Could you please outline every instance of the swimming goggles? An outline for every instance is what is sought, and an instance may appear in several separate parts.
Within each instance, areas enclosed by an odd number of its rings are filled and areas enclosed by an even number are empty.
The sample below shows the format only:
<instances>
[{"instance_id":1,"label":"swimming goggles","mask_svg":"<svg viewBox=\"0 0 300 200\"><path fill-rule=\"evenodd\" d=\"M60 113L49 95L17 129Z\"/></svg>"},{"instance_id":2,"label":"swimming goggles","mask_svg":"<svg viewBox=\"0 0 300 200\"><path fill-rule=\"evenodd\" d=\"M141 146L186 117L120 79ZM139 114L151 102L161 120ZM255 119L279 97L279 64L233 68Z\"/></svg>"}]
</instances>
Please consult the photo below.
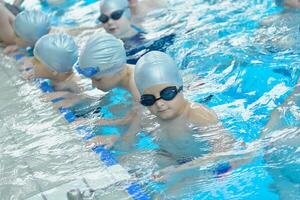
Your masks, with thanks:
<instances>
[{"instance_id":1,"label":"swimming goggles","mask_svg":"<svg viewBox=\"0 0 300 200\"><path fill-rule=\"evenodd\" d=\"M183 86L180 86L177 90L176 86L169 86L171 87L167 87L160 91L160 97L158 98L151 94L144 94L141 96L140 103L145 106L151 106L157 101L161 99L168 101L169 101L175 98L178 93L183 89Z\"/></svg>"},{"instance_id":2,"label":"swimming goggles","mask_svg":"<svg viewBox=\"0 0 300 200\"><path fill-rule=\"evenodd\" d=\"M111 19L115 20L119 20L122 16L124 12L128 7L124 8L126 9L120 10L119 10L112 12L110 16L104 15L106 14L101 14L98 19L100 22L104 24L108 22L110 17Z\"/></svg>"},{"instance_id":3,"label":"swimming goggles","mask_svg":"<svg viewBox=\"0 0 300 200\"><path fill-rule=\"evenodd\" d=\"M92 78L94 76L99 72L98 68L92 67L86 67L82 69L83 68L79 68L81 67L77 64L75 67L75 68L79 74L80 74L88 78Z\"/></svg>"}]
</instances>

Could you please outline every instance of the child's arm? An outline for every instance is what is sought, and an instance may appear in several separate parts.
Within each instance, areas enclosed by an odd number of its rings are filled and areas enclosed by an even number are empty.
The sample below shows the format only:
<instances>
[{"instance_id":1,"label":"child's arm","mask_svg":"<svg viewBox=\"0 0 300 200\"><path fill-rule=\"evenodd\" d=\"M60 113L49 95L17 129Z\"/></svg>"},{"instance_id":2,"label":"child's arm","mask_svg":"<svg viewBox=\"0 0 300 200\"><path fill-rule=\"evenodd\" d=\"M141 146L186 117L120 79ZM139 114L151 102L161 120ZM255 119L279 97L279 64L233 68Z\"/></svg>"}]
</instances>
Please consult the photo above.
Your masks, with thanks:
<instances>
[{"instance_id":1,"label":"child's arm","mask_svg":"<svg viewBox=\"0 0 300 200\"><path fill-rule=\"evenodd\" d=\"M155 173L153 178L157 181L164 181L168 179L167 177L174 176L171 174L187 171L194 170L203 166L212 167L212 172L217 176L227 173L233 169L250 162L254 156L254 152L248 149L242 150L234 150L233 146L236 144L230 135L226 132L224 132L224 137L220 136L219 140L214 141L213 149L210 153L205 156L197 158L191 161L181 165L175 166L171 166L163 169ZM243 143L239 146L243 147Z\"/></svg>"},{"instance_id":2,"label":"child's arm","mask_svg":"<svg viewBox=\"0 0 300 200\"><path fill-rule=\"evenodd\" d=\"M59 33L64 32L69 34L73 36L77 36L83 32L86 31L94 30L99 29L103 26L100 25L96 25L94 26L87 27L87 26L82 27L68 28L53 28L51 29L51 33Z\"/></svg>"},{"instance_id":3,"label":"child's arm","mask_svg":"<svg viewBox=\"0 0 300 200\"><path fill-rule=\"evenodd\" d=\"M136 110L138 109L134 109L130 111L129 111L127 115L123 118L117 119L93 119L89 119L81 118L73 122L75 123L72 124L79 125L90 125L94 126L98 125L105 126L122 125L127 125L132 123L138 111Z\"/></svg>"},{"instance_id":4,"label":"child's arm","mask_svg":"<svg viewBox=\"0 0 300 200\"><path fill-rule=\"evenodd\" d=\"M136 138L137 140L136 134L141 130L140 123L140 118L138 114L137 114L133 120L127 132L122 136L109 135L105 136L96 136L90 140L86 142L87 147L88 146L103 146L107 148L110 148L114 146L116 149L127 152L131 150L133 146L136 142Z\"/></svg>"},{"instance_id":5,"label":"child's arm","mask_svg":"<svg viewBox=\"0 0 300 200\"><path fill-rule=\"evenodd\" d=\"M218 121L217 117L213 111L201 105L192 105L192 109L190 115L190 121L199 125L198 132L199 130L199 135L209 135L210 142L212 146L212 151L207 155L193 160L187 163L177 166L172 166L168 168L158 171L160 178L166 174L175 173L182 171L193 169L203 166L208 166L216 163L222 161L230 159L230 163L226 162L226 170L223 164L221 169L215 169L216 173L222 171L226 172L233 168L237 167L250 161L253 155L245 155L250 153L246 150L234 150L234 146L236 146L236 142L233 138Z\"/></svg>"}]
</instances>

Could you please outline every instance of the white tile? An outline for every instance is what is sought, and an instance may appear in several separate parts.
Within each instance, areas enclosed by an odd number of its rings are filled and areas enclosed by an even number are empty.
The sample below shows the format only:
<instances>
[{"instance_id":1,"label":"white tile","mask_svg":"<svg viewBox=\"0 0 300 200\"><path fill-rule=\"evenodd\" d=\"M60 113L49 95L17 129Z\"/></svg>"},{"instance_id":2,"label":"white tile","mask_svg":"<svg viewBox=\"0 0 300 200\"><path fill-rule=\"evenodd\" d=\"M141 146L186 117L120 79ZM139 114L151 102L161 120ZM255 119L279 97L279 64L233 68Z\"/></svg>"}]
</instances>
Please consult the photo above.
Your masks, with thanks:
<instances>
[{"instance_id":1,"label":"white tile","mask_svg":"<svg viewBox=\"0 0 300 200\"><path fill-rule=\"evenodd\" d=\"M24 199L26 200L44 200L41 195L42 194L38 194L38 195L33 196L29 198Z\"/></svg>"},{"instance_id":2,"label":"white tile","mask_svg":"<svg viewBox=\"0 0 300 200\"><path fill-rule=\"evenodd\" d=\"M117 182L113 176L106 170L103 170L100 172L87 175L84 175L84 177L88 184L91 188L97 190L95 189L100 189L105 188L111 185L112 185Z\"/></svg>"},{"instance_id":3,"label":"white tile","mask_svg":"<svg viewBox=\"0 0 300 200\"><path fill-rule=\"evenodd\" d=\"M129 180L131 177L127 171L120 165L114 165L110 167L109 166L108 170L110 174L112 174L117 181L118 182L126 180Z\"/></svg>"},{"instance_id":4,"label":"white tile","mask_svg":"<svg viewBox=\"0 0 300 200\"><path fill-rule=\"evenodd\" d=\"M81 191L86 190L87 190L86 184L81 180L76 180L59 186L47 191L43 192L43 193L47 200L54 200L67 199L67 192L73 189L80 189ZM32 197L26 200L38 200L37 196L38 197L40 197L40 194L37 195Z\"/></svg>"}]
</instances>

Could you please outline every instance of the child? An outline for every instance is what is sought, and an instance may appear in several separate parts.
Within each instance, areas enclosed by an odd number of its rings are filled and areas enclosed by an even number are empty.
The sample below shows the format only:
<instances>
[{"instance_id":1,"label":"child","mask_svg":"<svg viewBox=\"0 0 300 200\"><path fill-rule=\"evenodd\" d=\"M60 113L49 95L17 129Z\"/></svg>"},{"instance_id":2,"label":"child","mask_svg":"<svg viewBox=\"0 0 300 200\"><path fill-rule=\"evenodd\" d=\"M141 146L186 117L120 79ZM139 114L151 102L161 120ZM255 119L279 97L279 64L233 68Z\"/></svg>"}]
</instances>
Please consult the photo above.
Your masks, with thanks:
<instances>
[{"instance_id":1,"label":"child","mask_svg":"<svg viewBox=\"0 0 300 200\"><path fill-rule=\"evenodd\" d=\"M122 41L109 34L105 33L96 33L90 37L85 46L82 50L80 54L79 61L79 65L77 69L79 73L91 79L94 86L103 91L108 91L116 87L121 87L129 91L133 95L135 99L139 99L139 94L136 88L134 83L133 72L133 65L126 64L126 53Z\"/></svg>"},{"instance_id":2,"label":"child","mask_svg":"<svg viewBox=\"0 0 300 200\"><path fill-rule=\"evenodd\" d=\"M104 0L100 2L100 10L101 14L98 18L98 20L102 24L94 27L83 27L79 28L69 29L68 32L73 35L77 35L85 30L89 30L98 29L102 26L106 31L106 32L111 34L120 39L124 42L125 49L132 48L140 45L144 43L144 33L142 29L137 26L141 25L133 25L131 18L131 13L128 2L127 0Z\"/></svg>"},{"instance_id":3,"label":"child","mask_svg":"<svg viewBox=\"0 0 300 200\"><path fill-rule=\"evenodd\" d=\"M90 99L90 96L82 95L84 88L81 84L80 79L73 71L73 67L78 59L78 48L74 41L72 37L66 34L49 34L44 36L37 41L33 52L34 56L32 59L32 69L25 72L28 78L45 78L50 80L50 83L55 90L56 91L62 91L58 92L51 93L47 96L51 99L64 98L64 101L58 103L56 106L60 107L62 106L69 107L74 104L84 100ZM61 103L65 101L65 104Z\"/></svg>"},{"instance_id":4,"label":"child","mask_svg":"<svg viewBox=\"0 0 300 200\"><path fill-rule=\"evenodd\" d=\"M122 39L124 43L125 49L129 49L134 48L141 45L141 44L145 43L144 33L142 29L132 23L131 17L132 19L130 8L127 0L102 0L100 6L100 10L101 14L98 20L102 23L103 27L107 32L112 34L118 38Z\"/></svg>"},{"instance_id":5,"label":"child","mask_svg":"<svg viewBox=\"0 0 300 200\"><path fill-rule=\"evenodd\" d=\"M200 166L206 166L211 163L222 159L222 154L233 149L235 141L224 129L214 112L210 109L202 105L190 102L184 98L182 91L183 89L182 80L175 63L170 56L164 53L156 51L152 51L141 57L137 63L134 75L136 84L141 96L140 103L148 108L153 116L146 119L137 114L127 134L120 139L115 136L97 136L87 143L87 145L102 145L108 148L112 146L122 151L133 153L136 140L136 133L142 130L145 132L151 132L155 142L159 145L160 149L156 155L150 154L148 156L156 156L156 163L151 163L159 172L155 174L155 179L161 179L168 175L177 172L189 171ZM125 164L131 171L141 167L142 163L145 163L145 159L142 154L137 153L129 159L127 155L125 159L121 158L121 162L125 160ZM239 164L233 162L224 165L216 169L217 173L224 173ZM150 158L146 162L154 160Z\"/></svg>"},{"instance_id":6,"label":"child","mask_svg":"<svg viewBox=\"0 0 300 200\"><path fill-rule=\"evenodd\" d=\"M39 11L33 10L29 11L29 9L18 14L13 22L13 27L15 35L15 44L10 46L6 47L4 51L6 53L11 53L15 51L20 47L34 47L35 44L38 39L47 34L50 32L50 21L49 17L45 14Z\"/></svg>"},{"instance_id":7,"label":"child","mask_svg":"<svg viewBox=\"0 0 300 200\"><path fill-rule=\"evenodd\" d=\"M134 83L133 73L134 71L134 66L126 63L126 53L122 41L114 37L113 35L106 33L97 32L89 38L86 44L82 50L80 54L78 66L76 68L78 72L84 76L89 78L92 80L92 84L99 89L106 92L118 87L123 88L129 91L132 95L135 100L139 99L140 95ZM83 124L83 121L79 122Z\"/></svg>"},{"instance_id":8,"label":"child","mask_svg":"<svg viewBox=\"0 0 300 200\"><path fill-rule=\"evenodd\" d=\"M4 3L1 3L0 1L0 42L4 44L5 45L10 45L15 44L15 36L12 25L14 20L15 20L15 16L6 8L5 9Z\"/></svg>"}]
</instances>

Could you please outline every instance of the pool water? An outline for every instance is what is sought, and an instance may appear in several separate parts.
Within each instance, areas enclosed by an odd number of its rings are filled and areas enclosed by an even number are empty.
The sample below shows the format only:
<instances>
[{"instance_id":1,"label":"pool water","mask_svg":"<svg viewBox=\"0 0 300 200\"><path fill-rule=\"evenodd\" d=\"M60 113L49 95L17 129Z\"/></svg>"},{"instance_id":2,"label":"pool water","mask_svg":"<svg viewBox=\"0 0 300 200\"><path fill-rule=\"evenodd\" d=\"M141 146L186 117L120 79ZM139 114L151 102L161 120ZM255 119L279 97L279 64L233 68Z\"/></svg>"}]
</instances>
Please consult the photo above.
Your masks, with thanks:
<instances>
[{"instance_id":1,"label":"pool water","mask_svg":"<svg viewBox=\"0 0 300 200\"><path fill-rule=\"evenodd\" d=\"M214 109L225 126L238 141L243 141L250 145L254 141L259 139L272 111L283 102L292 91L297 81L299 74L299 57L297 45L283 46L276 42L278 37L283 37L288 33L293 35L295 31L294 26L290 27L284 23L276 23L267 28L260 26L261 20L273 14L281 13L282 8L276 7L272 0L259 1L235 0L217 0L213 1L201 0L184 1L172 0L170 8L150 15L144 23L148 38L153 41L162 36L174 34L171 43L160 47L173 57L177 63L184 78L184 93L187 99L204 104ZM170 187L152 182L146 177L140 177L139 181L144 187L149 196L155 196L159 193L161 199L241 199L245 200L266 199L300 199L299 181L295 177L300 177L299 169L299 127L295 125L276 132L271 139L280 145L265 151L259 144L256 148L255 158L249 163L220 178L211 178L207 176L205 166L197 171L192 178L183 179L179 187ZM25 7L34 7L53 14L53 24L60 26L93 25L98 14L98 1L69 1L61 7L39 5L37 1L26 2ZM128 108L128 93L118 89L107 95L98 115L110 118L124 116ZM136 149L151 150L160 148L148 137L141 133ZM96 127L92 135L111 134L122 134L127 127ZM287 138L295 143L288 141L290 145L285 145L282 138ZM145 51L134 52L139 56ZM121 109L114 107L121 102ZM300 108L296 108L293 112L298 112ZM118 158L120 152L114 152ZM300 42L296 36L296 44ZM266 163L266 158L272 161Z\"/></svg>"}]
</instances>

